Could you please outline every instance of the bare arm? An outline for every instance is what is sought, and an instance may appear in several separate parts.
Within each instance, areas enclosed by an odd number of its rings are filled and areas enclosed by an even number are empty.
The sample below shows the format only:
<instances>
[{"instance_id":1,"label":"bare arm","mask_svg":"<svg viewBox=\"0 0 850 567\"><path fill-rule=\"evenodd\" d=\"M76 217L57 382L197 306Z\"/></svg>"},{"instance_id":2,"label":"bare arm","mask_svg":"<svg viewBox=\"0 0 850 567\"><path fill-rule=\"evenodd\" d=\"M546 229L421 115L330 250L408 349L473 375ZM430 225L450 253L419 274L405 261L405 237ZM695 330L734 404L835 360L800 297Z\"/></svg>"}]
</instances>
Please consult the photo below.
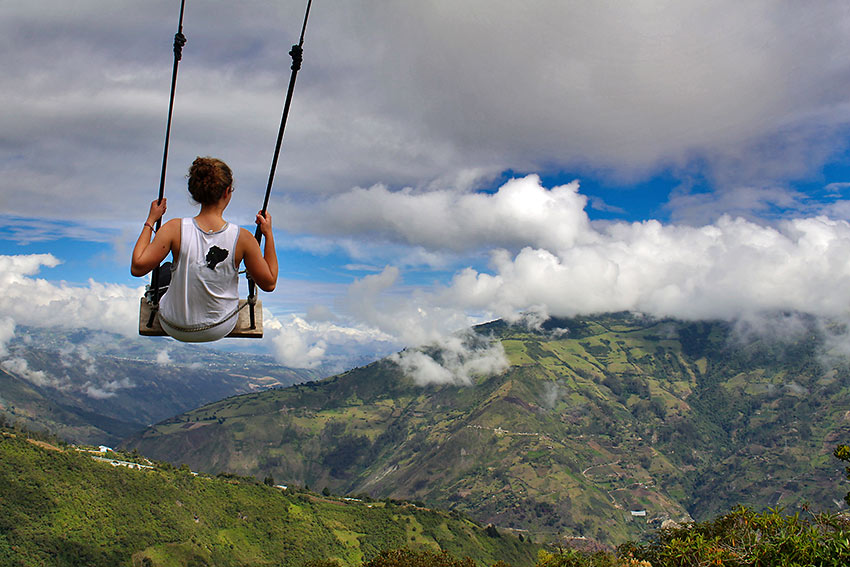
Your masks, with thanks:
<instances>
[{"instance_id":1,"label":"bare arm","mask_svg":"<svg viewBox=\"0 0 850 567\"><path fill-rule=\"evenodd\" d=\"M265 239L265 244L262 253L259 245L249 231L241 228L238 246L242 249L242 257L247 271L251 278L263 291L270 292L275 289L278 276L278 265L270 214L266 213L265 217L258 213L257 222Z\"/></svg>"},{"instance_id":2,"label":"bare arm","mask_svg":"<svg viewBox=\"0 0 850 567\"><path fill-rule=\"evenodd\" d=\"M174 239L179 236L179 219L173 219L161 227L151 240L154 223L162 217L166 209L166 202L164 198L159 205L156 201L152 202L148 217L133 250L131 265L131 274L137 277L144 276L160 264L174 247Z\"/></svg>"}]
</instances>

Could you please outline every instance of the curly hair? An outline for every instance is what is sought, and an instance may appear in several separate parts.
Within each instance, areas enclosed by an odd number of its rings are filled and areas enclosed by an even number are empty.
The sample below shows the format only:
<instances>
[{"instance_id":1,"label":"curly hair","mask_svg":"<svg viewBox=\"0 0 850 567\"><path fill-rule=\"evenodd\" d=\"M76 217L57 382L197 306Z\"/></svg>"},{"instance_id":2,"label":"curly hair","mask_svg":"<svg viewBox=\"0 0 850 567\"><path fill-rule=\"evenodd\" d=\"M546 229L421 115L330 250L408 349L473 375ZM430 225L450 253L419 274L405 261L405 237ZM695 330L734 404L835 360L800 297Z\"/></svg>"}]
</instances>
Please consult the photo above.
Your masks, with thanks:
<instances>
[{"instance_id":1,"label":"curly hair","mask_svg":"<svg viewBox=\"0 0 850 567\"><path fill-rule=\"evenodd\" d=\"M231 187L233 182L232 172L228 165L219 159L210 157L197 157L189 169L188 178L188 189L193 199L201 205L208 205L217 203L224 196L227 189Z\"/></svg>"}]
</instances>

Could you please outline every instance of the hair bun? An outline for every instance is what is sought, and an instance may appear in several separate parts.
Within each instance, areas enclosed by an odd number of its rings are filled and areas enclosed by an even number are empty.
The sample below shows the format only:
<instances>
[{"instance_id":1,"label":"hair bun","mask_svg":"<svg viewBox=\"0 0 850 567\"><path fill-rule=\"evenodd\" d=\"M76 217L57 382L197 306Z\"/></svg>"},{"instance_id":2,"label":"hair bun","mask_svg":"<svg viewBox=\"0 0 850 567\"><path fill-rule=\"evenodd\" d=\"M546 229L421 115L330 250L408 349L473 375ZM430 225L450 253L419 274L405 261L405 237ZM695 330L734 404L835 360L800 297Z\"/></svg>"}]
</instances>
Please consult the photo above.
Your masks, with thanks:
<instances>
[{"instance_id":1,"label":"hair bun","mask_svg":"<svg viewBox=\"0 0 850 567\"><path fill-rule=\"evenodd\" d=\"M201 204L213 204L219 201L225 194L227 190L232 184L232 171L222 160L210 157L197 157L193 162L188 175L188 185L189 191L195 201Z\"/></svg>"}]
</instances>

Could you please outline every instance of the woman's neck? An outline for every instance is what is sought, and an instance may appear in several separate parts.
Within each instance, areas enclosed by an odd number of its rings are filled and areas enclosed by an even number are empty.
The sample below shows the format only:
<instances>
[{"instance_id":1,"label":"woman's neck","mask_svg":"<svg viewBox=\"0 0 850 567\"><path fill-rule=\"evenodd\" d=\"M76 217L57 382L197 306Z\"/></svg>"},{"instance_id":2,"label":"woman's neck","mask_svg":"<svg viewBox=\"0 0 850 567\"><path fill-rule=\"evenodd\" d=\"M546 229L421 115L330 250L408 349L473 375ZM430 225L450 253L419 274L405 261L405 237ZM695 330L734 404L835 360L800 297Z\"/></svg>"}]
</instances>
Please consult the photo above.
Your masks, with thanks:
<instances>
[{"instance_id":1,"label":"woman's neck","mask_svg":"<svg viewBox=\"0 0 850 567\"><path fill-rule=\"evenodd\" d=\"M200 228L206 232L215 232L222 229L227 222L223 219L223 212L224 208L217 205L202 205L201 210L198 215L194 217L197 224Z\"/></svg>"}]
</instances>

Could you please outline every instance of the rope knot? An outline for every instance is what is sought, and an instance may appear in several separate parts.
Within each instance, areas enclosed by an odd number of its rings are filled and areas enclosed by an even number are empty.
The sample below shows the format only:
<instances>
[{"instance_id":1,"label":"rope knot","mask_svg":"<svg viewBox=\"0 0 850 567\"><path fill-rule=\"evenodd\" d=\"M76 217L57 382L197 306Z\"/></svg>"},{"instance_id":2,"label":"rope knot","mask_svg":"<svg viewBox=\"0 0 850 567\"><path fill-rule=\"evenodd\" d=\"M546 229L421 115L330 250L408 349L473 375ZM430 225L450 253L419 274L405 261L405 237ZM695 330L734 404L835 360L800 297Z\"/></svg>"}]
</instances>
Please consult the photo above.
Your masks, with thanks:
<instances>
[{"instance_id":1,"label":"rope knot","mask_svg":"<svg viewBox=\"0 0 850 567\"><path fill-rule=\"evenodd\" d=\"M185 45L187 40L185 36L180 32L176 32L174 39L174 46L173 48L175 57L177 61L182 60L182 49Z\"/></svg>"},{"instance_id":2,"label":"rope knot","mask_svg":"<svg viewBox=\"0 0 850 567\"><path fill-rule=\"evenodd\" d=\"M293 60L291 70L296 71L300 70L302 62L303 54L303 50L301 46L296 44L297 45L293 45L291 50L289 53Z\"/></svg>"}]
</instances>

